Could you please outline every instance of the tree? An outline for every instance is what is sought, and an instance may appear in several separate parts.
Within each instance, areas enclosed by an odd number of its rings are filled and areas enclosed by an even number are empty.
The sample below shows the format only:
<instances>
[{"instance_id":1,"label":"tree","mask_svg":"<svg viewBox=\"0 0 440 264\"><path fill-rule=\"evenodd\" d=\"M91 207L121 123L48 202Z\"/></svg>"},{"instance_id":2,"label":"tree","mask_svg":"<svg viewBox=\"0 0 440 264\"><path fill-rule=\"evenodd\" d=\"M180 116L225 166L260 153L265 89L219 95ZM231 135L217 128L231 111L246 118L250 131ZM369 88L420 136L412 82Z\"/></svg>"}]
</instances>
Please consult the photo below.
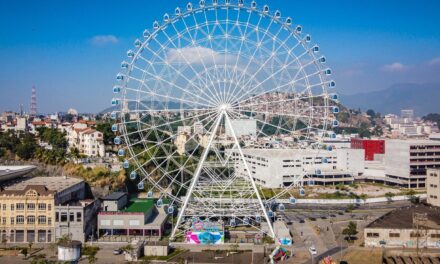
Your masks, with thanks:
<instances>
[{"instance_id":1,"label":"tree","mask_svg":"<svg viewBox=\"0 0 440 264\"><path fill-rule=\"evenodd\" d=\"M386 192L388 193L385 193L385 197L386 197L388 202L391 203L392 201L393 196L394 198L394 193L390 192Z\"/></svg>"},{"instance_id":2,"label":"tree","mask_svg":"<svg viewBox=\"0 0 440 264\"><path fill-rule=\"evenodd\" d=\"M351 221L350 221L345 229L343 229L342 234L347 236L349 241L351 241L353 236L354 236L358 233L357 228L357 224L355 222Z\"/></svg>"},{"instance_id":3,"label":"tree","mask_svg":"<svg viewBox=\"0 0 440 264\"><path fill-rule=\"evenodd\" d=\"M104 123L98 123L96 127L96 130L102 133L103 133L104 141L105 144L108 145L113 145L114 137L115 137L115 133L111 130L112 124L106 122Z\"/></svg>"},{"instance_id":4,"label":"tree","mask_svg":"<svg viewBox=\"0 0 440 264\"><path fill-rule=\"evenodd\" d=\"M353 204L349 204L346 209L347 214L348 213L354 210L355 206Z\"/></svg>"},{"instance_id":5,"label":"tree","mask_svg":"<svg viewBox=\"0 0 440 264\"><path fill-rule=\"evenodd\" d=\"M35 152L37 148L37 144L36 144L35 140L31 134L23 134L21 138L20 143L16 148L16 154L21 158L25 160L31 159L34 155Z\"/></svg>"},{"instance_id":6,"label":"tree","mask_svg":"<svg viewBox=\"0 0 440 264\"><path fill-rule=\"evenodd\" d=\"M425 121L429 121L438 123L437 124L438 128L440 128L440 114L438 113L430 113L422 118Z\"/></svg>"},{"instance_id":7,"label":"tree","mask_svg":"<svg viewBox=\"0 0 440 264\"><path fill-rule=\"evenodd\" d=\"M376 115L375 111L371 109L368 109L366 113L366 114L372 118L374 118Z\"/></svg>"},{"instance_id":8,"label":"tree","mask_svg":"<svg viewBox=\"0 0 440 264\"><path fill-rule=\"evenodd\" d=\"M90 254L92 255L88 255L87 259L89 263L90 264L95 264L97 261L96 255L94 254Z\"/></svg>"},{"instance_id":9,"label":"tree","mask_svg":"<svg viewBox=\"0 0 440 264\"><path fill-rule=\"evenodd\" d=\"M416 192L412 189L411 189L407 191L406 194L407 197L411 203L416 204L420 202L420 199L417 195L416 197Z\"/></svg>"}]
</instances>

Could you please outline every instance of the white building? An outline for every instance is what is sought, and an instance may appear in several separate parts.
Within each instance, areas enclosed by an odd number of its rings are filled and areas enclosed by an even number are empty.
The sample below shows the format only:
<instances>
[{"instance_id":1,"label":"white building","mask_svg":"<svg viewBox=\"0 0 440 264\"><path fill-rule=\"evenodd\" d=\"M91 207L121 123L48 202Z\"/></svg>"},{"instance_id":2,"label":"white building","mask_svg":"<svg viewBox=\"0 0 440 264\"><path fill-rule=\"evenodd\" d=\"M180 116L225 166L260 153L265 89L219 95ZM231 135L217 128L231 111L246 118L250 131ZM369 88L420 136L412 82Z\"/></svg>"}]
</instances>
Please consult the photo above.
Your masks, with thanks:
<instances>
[{"instance_id":1,"label":"white building","mask_svg":"<svg viewBox=\"0 0 440 264\"><path fill-rule=\"evenodd\" d=\"M355 177L363 174L364 170L364 149L338 149L333 151L304 149L243 149L243 153L251 174L257 184L260 184L268 188L279 188L285 186L289 186L294 180L306 175L317 184L321 185L348 184L353 182ZM231 157L235 162L235 169L237 174L247 179L248 175L246 169L238 153L234 152Z\"/></svg>"},{"instance_id":2,"label":"white building","mask_svg":"<svg viewBox=\"0 0 440 264\"><path fill-rule=\"evenodd\" d=\"M69 148L78 148L79 152L90 157L104 157L105 153L105 147L103 139L103 134L97 130L87 127L87 124L76 123L67 129L67 137Z\"/></svg>"},{"instance_id":3,"label":"white building","mask_svg":"<svg viewBox=\"0 0 440 264\"><path fill-rule=\"evenodd\" d=\"M385 147L386 151L384 160L385 164L386 183L407 188L424 188L426 179L426 170L429 168L440 168L440 142L431 140L385 140Z\"/></svg>"},{"instance_id":4,"label":"white building","mask_svg":"<svg viewBox=\"0 0 440 264\"><path fill-rule=\"evenodd\" d=\"M191 134L191 126L178 126L177 130L177 134Z\"/></svg>"},{"instance_id":5,"label":"white building","mask_svg":"<svg viewBox=\"0 0 440 264\"><path fill-rule=\"evenodd\" d=\"M436 206L440 207L440 169L428 169L427 172L427 179L426 183L427 189L427 203Z\"/></svg>"},{"instance_id":6,"label":"white building","mask_svg":"<svg viewBox=\"0 0 440 264\"><path fill-rule=\"evenodd\" d=\"M27 131L27 121L25 117L17 117L16 119L16 123L15 130L18 131Z\"/></svg>"},{"instance_id":7,"label":"white building","mask_svg":"<svg viewBox=\"0 0 440 264\"><path fill-rule=\"evenodd\" d=\"M412 109L402 109L401 112L401 117L402 119L406 119L411 122L414 117L414 110Z\"/></svg>"},{"instance_id":8,"label":"white building","mask_svg":"<svg viewBox=\"0 0 440 264\"><path fill-rule=\"evenodd\" d=\"M235 133L235 136L238 138L242 136L256 136L257 128L257 124L255 119L234 119L230 120L230 125L227 121L226 124L226 135L229 137L233 137L233 134L231 129L231 125Z\"/></svg>"}]
</instances>

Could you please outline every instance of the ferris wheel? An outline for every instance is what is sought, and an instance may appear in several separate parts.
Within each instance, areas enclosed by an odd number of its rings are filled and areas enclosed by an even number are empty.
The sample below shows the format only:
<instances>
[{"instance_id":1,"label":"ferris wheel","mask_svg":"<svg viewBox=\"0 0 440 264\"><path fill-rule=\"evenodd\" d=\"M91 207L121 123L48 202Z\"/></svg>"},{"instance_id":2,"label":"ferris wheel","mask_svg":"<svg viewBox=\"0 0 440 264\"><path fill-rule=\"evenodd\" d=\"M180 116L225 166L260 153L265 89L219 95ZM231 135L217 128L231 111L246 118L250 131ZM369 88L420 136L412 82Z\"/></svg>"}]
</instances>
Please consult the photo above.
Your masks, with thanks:
<instances>
[{"instance_id":1,"label":"ferris wheel","mask_svg":"<svg viewBox=\"0 0 440 264\"><path fill-rule=\"evenodd\" d=\"M116 75L118 84L112 89L115 94L111 104L119 107L110 115L116 121L112 128L117 135L114 142L120 147L118 153L132 180L136 181L139 189L147 191L147 197L155 197L157 207L166 207L168 213L179 215L172 234L174 238L191 220L200 219L224 222L225 226L251 225L261 229L261 222L270 223L266 229L269 236L275 236L270 221L279 198L295 198L291 191L296 187L302 187L307 176L307 171L293 176L289 184L276 188L270 187L262 180L254 176L255 164L263 166L263 157L256 162L250 160L252 152L267 152L268 156L273 149L289 149L320 148L321 139L332 135L329 129L338 125L334 115L340 111L336 103L337 95L332 91L336 84L330 77L332 72L326 65L326 58L320 55L320 47L311 43L311 36L303 33L302 26L295 24L292 18L282 16L280 11L271 12L267 5L260 7L254 2L213 1L209 3L202 0L197 4L188 3L185 8L176 8L173 15L164 13L162 21L153 21L151 30L144 30L142 38L134 40L134 48L127 52L128 59L121 64L122 71Z\"/></svg>"}]
</instances>

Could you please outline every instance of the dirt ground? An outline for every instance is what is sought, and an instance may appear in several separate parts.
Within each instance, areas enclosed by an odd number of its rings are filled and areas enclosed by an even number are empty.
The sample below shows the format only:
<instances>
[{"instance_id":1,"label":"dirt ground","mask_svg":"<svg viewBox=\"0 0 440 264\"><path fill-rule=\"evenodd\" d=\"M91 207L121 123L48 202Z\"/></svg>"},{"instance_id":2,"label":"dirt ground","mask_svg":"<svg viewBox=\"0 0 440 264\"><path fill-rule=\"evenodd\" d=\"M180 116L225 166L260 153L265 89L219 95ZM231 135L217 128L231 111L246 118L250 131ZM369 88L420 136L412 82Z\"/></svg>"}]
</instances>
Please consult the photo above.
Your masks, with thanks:
<instances>
[{"instance_id":1,"label":"dirt ground","mask_svg":"<svg viewBox=\"0 0 440 264\"><path fill-rule=\"evenodd\" d=\"M350 249L344 253L342 259L339 259L339 255L332 259L337 261L344 260L348 262L348 263L365 264L382 264L382 249L376 248L356 248L354 249Z\"/></svg>"}]
</instances>

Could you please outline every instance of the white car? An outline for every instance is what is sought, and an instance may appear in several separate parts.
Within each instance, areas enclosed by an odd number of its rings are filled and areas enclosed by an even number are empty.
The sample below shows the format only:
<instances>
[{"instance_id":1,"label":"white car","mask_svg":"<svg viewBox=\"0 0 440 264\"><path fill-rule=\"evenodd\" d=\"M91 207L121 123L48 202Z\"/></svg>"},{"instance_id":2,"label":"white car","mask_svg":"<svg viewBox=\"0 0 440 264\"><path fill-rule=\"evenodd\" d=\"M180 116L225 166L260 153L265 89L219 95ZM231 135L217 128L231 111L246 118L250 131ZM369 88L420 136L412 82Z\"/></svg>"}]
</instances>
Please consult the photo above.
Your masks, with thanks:
<instances>
[{"instance_id":1,"label":"white car","mask_svg":"<svg viewBox=\"0 0 440 264\"><path fill-rule=\"evenodd\" d=\"M316 250L315 246L311 246L310 248L309 246L309 251L311 255L316 255L317 254L317 250Z\"/></svg>"}]
</instances>

